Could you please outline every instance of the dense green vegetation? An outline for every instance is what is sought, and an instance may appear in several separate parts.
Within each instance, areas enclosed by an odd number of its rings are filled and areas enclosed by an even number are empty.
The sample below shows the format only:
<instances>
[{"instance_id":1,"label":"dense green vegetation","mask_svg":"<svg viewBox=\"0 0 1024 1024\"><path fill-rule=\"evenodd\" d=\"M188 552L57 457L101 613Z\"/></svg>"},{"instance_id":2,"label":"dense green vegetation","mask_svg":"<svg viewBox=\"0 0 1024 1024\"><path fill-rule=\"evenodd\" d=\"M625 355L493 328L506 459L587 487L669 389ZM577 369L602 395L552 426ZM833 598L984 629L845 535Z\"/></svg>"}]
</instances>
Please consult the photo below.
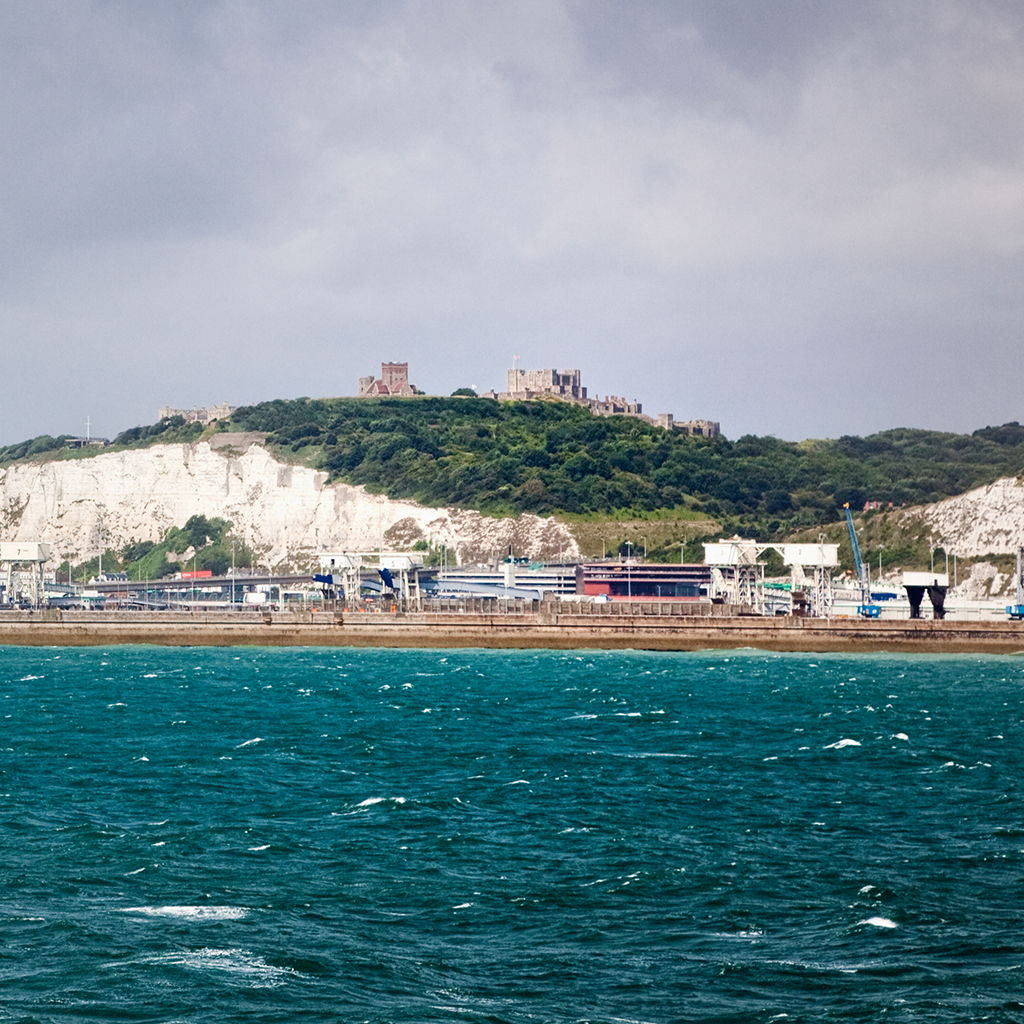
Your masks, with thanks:
<instances>
[{"instance_id":1,"label":"dense green vegetation","mask_svg":"<svg viewBox=\"0 0 1024 1024\"><path fill-rule=\"evenodd\" d=\"M148 426L137 426L124 431L116 436L111 444L124 447L142 447L155 442L160 443L188 442L197 439L204 431L203 424L196 422L188 423L181 414L162 419L158 423Z\"/></svg>"},{"instance_id":2,"label":"dense green vegetation","mask_svg":"<svg viewBox=\"0 0 1024 1024\"><path fill-rule=\"evenodd\" d=\"M899 505L933 502L1024 469L1024 429L1017 422L964 435L901 428L873 435L794 443L772 437L694 438L626 417L597 418L584 408L554 401L504 403L466 397L271 401L235 411L233 429L267 432L269 444L328 470L332 477L431 505L455 504L495 513L524 511L603 514L687 507L717 518L735 519L768 536L835 521L844 502L858 509L868 500Z\"/></svg>"},{"instance_id":3,"label":"dense green vegetation","mask_svg":"<svg viewBox=\"0 0 1024 1024\"><path fill-rule=\"evenodd\" d=\"M11 445L0 447L0 464L63 449L71 435L61 435L54 437L47 435L43 435L27 440Z\"/></svg>"},{"instance_id":4,"label":"dense green vegetation","mask_svg":"<svg viewBox=\"0 0 1024 1024\"><path fill-rule=\"evenodd\" d=\"M202 515L194 515L181 527L171 527L158 544L151 541L131 541L119 550L108 548L104 551L102 565L104 572L126 572L132 580L159 579L184 570L210 570L216 576L228 574L234 557L235 566L249 566L253 560L253 551L230 534L232 523L217 517L210 519ZM84 581L99 573L99 557L70 567L74 581ZM58 569L59 578L66 580L69 567L66 561ZM185 563L180 560L187 552L192 552Z\"/></svg>"},{"instance_id":5,"label":"dense green vegetation","mask_svg":"<svg viewBox=\"0 0 1024 1024\"><path fill-rule=\"evenodd\" d=\"M204 427L199 423L188 423L179 415L163 419L151 426L137 426L118 434L111 444L120 447L142 447L154 443L190 442L195 440L203 433ZM0 465L26 458L41 456L87 457L104 451L102 447L80 449L67 447L73 435L60 435L56 437L43 435L7 446L0 446Z\"/></svg>"}]
</instances>

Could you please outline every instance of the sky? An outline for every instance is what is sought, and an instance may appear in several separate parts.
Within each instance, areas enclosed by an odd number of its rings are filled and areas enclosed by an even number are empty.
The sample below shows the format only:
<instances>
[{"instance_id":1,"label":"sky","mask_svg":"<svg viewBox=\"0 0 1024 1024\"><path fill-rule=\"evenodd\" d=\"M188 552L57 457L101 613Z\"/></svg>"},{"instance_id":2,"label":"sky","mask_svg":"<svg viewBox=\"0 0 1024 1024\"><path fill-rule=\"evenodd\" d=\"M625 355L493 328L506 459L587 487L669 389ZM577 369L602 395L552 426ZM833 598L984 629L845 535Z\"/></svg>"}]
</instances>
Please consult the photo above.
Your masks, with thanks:
<instances>
[{"instance_id":1,"label":"sky","mask_svg":"<svg viewBox=\"0 0 1024 1024\"><path fill-rule=\"evenodd\" d=\"M160 0L9 0L0 6L0 381L0 446L48 432L105 436L156 420L159 408L347 395L383 361L409 362L411 381L430 394L503 387L507 368L579 368L590 394L640 400L646 413L718 420L725 436L835 437L905 426L963 432L1022 418L1021 327L1024 323L1024 5L1012 0Z\"/></svg>"}]
</instances>

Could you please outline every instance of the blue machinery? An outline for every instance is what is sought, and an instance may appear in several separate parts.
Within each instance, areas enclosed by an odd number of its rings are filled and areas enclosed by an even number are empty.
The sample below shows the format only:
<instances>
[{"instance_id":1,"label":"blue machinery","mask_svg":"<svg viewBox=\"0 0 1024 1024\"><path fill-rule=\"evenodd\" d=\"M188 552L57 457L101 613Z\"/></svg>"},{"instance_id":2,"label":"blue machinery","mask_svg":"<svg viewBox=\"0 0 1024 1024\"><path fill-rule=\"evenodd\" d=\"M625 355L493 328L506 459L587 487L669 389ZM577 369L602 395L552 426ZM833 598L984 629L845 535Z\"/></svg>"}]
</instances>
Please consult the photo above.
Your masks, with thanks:
<instances>
[{"instance_id":1,"label":"blue machinery","mask_svg":"<svg viewBox=\"0 0 1024 1024\"><path fill-rule=\"evenodd\" d=\"M880 618L881 607L871 602L870 586L867 573L867 568L863 562L858 539L850 510L849 503L844 503L844 509L852 547L858 579L860 584L862 600L866 602L857 606L857 614L866 618Z\"/></svg>"},{"instance_id":2,"label":"blue machinery","mask_svg":"<svg viewBox=\"0 0 1024 1024\"><path fill-rule=\"evenodd\" d=\"M1006 606L1006 612L1012 620L1019 621L1024 619L1024 548L1018 548L1016 564L1016 587L1015 604Z\"/></svg>"}]
</instances>

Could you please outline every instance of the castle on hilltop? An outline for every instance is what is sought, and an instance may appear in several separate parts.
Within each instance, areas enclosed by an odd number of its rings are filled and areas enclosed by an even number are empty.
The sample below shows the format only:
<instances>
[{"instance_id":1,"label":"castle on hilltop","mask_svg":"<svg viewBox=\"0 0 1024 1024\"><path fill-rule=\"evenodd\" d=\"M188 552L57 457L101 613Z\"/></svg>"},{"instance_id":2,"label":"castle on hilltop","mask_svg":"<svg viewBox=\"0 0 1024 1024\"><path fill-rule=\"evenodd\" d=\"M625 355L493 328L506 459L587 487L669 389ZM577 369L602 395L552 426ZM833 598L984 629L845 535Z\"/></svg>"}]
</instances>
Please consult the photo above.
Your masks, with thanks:
<instances>
[{"instance_id":1,"label":"castle on hilltop","mask_svg":"<svg viewBox=\"0 0 1024 1024\"><path fill-rule=\"evenodd\" d=\"M221 404L205 408L179 409L167 407L159 409L159 420L169 419L175 416L181 416L187 423L198 422L206 426L215 421L229 418L238 407L229 405L226 401Z\"/></svg>"},{"instance_id":2,"label":"castle on hilltop","mask_svg":"<svg viewBox=\"0 0 1024 1024\"><path fill-rule=\"evenodd\" d=\"M596 415L604 416L621 415L634 417L668 430L677 430L694 435L712 437L720 434L720 423L703 419L677 421L671 413L663 413L654 418L643 413L641 403L637 401L630 402L620 396L608 395L603 398L588 398L586 387L582 386L580 369L570 369L558 371L553 369L529 370L514 368L507 371L507 392L488 392L483 396L505 401L515 401L542 398L554 399L587 406Z\"/></svg>"},{"instance_id":3,"label":"castle on hilltop","mask_svg":"<svg viewBox=\"0 0 1024 1024\"><path fill-rule=\"evenodd\" d=\"M558 372L552 369L526 370L513 368L507 371L507 394L509 399L524 400L529 398L549 396L571 401L587 403L587 389L581 386L581 375L578 369L566 370Z\"/></svg>"},{"instance_id":4,"label":"castle on hilltop","mask_svg":"<svg viewBox=\"0 0 1024 1024\"><path fill-rule=\"evenodd\" d=\"M549 368L534 370L512 368L507 371L507 392L486 391L479 396L502 401L524 401L534 399L554 399L585 406L598 416L624 415L637 418L667 430L676 430L697 436L714 437L720 433L720 423L706 419L676 420L671 413L660 413L656 418L643 414L641 402L627 400L622 396L607 395L603 398L590 398L581 381L581 371L577 369L556 370ZM371 376L359 377L358 397L397 395L402 396L416 396L424 393L408 381L408 363L387 362L381 364L381 377L376 379Z\"/></svg>"},{"instance_id":5,"label":"castle on hilltop","mask_svg":"<svg viewBox=\"0 0 1024 1024\"><path fill-rule=\"evenodd\" d=\"M359 377L359 384L358 397L385 395L414 396L422 393L416 386L409 383L408 376L408 363L387 362L381 364L381 377L376 379L372 376Z\"/></svg>"}]
</instances>

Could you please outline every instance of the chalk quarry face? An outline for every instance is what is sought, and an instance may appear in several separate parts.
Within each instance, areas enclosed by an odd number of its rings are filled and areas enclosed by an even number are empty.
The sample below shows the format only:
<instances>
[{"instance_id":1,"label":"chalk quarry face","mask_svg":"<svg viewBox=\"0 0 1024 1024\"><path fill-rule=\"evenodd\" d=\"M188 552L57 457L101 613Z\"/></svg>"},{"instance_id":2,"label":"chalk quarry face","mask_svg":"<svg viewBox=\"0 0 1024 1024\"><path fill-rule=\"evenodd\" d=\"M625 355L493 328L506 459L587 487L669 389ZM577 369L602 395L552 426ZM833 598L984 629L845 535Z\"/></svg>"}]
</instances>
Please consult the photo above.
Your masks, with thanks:
<instances>
[{"instance_id":1,"label":"chalk quarry face","mask_svg":"<svg viewBox=\"0 0 1024 1024\"><path fill-rule=\"evenodd\" d=\"M454 549L460 564L482 562L507 555L510 544L516 555L543 560L580 557L577 543L564 523L531 515L500 519L465 510L429 507L368 494L363 488L340 483L328 484L326 473L278 462L262 446L251 443L243 453L213 450L207 442L108 453L74 460L17 464L0 471L0 535L7 540L39 540L53 544L55 560L83 561L97 553L102 523L103 546L117 549L132 540L158 542L170 526L180 526L196 514L231 520L234 534L259 553L261 564L309 567L321 551L408 548L420 540Z\"/></svg>"}]
</instances>

